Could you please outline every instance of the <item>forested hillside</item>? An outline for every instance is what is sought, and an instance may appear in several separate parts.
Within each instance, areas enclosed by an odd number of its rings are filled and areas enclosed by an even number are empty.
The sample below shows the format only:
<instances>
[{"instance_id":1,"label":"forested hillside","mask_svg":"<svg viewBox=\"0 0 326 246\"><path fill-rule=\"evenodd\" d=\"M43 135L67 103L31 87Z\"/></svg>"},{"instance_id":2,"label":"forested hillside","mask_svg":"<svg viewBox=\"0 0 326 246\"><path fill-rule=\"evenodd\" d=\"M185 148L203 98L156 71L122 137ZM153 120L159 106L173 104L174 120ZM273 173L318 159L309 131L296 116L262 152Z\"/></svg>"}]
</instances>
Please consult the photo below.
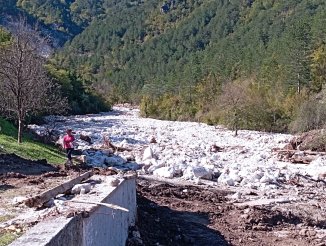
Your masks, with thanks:
<instances>
[{"instance_id":1,"label":"forested hillside","mask_svg":"<svg viewBox=\"0 0 326 246\"><path fill-rule=\"evenodd\" d=\"M28 7L34 7L31 9L36 10L34 4L38 4L40 2L34 1L0 0L0 8L1 12L0 19L0 23L3 27L0 30L0 48L3 49L13 41L13 37L17 35L17 27L22 24L19 22L27 22L29 26L28 29L32 30L37 29L36 31L42 40L45 37L47 46L54 48L61 44L63 45L66 40L74 36L73 32L66 32L66 30L62 30L54 23L56 19L54 17L52 23L44 20L36 14L32 13ZM69 105L66 111L69 114L77 114L94 113L102 111L109 110L110 106L98 94L92 87L90 82L83 79L72 70L68 68L61 68L55 65L53 60L47 59L46 67L47 73L51 80L60 85L63 96L68 99ZM56 11L56 7L51 8L46 6L50 3L54 3L51 1L46 2L42 1L42 5L45 9L41 9L45 15ZM48 56L48 48L46 48L46 56ZM32 118L37 115L31 115ZM39 37L33 37L37 39ZM2 112L0 112L1 117Z\"/></svg>"},{"instance_id":2,"label":"forested hillside","mask_svg":"<svg viewBox=\"0 0 326 246\"><path fill-rule=\"evenodd\" d=\"M130 101L140 103L143 115L176 120L198 120L210 123L224 123L234 127L279 131L285 131L291 128L295 130L307 130L323 126L326 119L323 101L323 85L326 79L326 3L322 0L292 0L288 1L268 0L167 0L163 2L159 0L144 1L110 0L89 1L83 0L50 1L32 0L18 0L17 7L32 15L57 30L68 33L71 37L62 50L58 51L53 60L54 72L63 68L71 71L93 89L102 95L110 102Z\"/></svg>"}]
</instances>

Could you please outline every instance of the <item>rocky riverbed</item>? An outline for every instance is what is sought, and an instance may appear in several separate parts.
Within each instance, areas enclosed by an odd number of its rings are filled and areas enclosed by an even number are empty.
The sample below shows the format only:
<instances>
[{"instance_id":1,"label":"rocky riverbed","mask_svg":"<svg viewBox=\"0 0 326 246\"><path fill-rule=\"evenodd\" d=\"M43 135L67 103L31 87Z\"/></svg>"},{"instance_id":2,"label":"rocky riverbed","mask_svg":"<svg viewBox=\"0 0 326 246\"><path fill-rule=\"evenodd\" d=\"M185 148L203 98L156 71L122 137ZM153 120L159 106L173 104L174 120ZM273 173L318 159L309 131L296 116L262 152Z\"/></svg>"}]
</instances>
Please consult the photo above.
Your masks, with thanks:
<instances>
[{"instance_id":1,"label":"rocky riverbed","mask_svg":"<svg viewBox=\"0 0 326 246\"><path fill-rule=\"evenodd\" d=\"M226 191L225 199L230 203L234 209L240 208L257 207L276 213L285 214L283 218L291 217L300 219L289 219L289 223L293 226L294 234L303 237L309 237L306 245L314 245L323 243L326 238L326 201L324 193L325 181L321 178L326 170L325 157L317 154L311 164L295 164L278 160L276 150L282 148L290 142L292 135L239 130L239 136L234 136L234 132L228 130L222 127L210 126L202 123L192 122L172 122L139 117L139 109L129 107L115 106L113 111L94 115L62 117L47 117L48 124L40 126L33 125L29 127L38 134L43 135L50 130L57 135L63 135L67 128L72 128L76 134L76 149L80 150L81 158L87 165L106 168L110 167L119 171L135 170L141 178L178 185L195 185L206 188ZM266 226L257 222L254 231L264 231ZM281 231L280 238L284 236Z\"/></svg>"}]
</instances>

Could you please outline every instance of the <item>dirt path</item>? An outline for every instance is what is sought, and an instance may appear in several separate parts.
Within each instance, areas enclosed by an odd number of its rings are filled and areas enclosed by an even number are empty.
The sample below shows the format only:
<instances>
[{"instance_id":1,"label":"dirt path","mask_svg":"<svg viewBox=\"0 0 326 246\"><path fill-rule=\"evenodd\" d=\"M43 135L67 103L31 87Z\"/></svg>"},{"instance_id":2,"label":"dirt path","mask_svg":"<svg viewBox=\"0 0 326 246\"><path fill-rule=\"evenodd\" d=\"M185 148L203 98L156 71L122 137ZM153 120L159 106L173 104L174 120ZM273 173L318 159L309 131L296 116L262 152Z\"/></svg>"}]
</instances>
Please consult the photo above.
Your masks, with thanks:
<instances>
[{"instance_id":1,"label":"dirt path","mask_svg":"<svg viewBox=\"0 0 326 246\"><path fill-rule=\"evenodd\" d=\"M206 245L210 246L215 245L228 245L273 246L277 245L284 246L292 246L326 245L326 237L320 238L316 236L316 230L326 228L326 224L320 224L316 223L310 218L298 215L289 209L282 209L282 207L262 206L238 206L230 202L226 197L226 192L192 186L181 186L149 181L140 180L138 184L138 221L136 227L131 230L128 245ZM140 237L136 237L139 232Z\"/></svg>"}]
</instances>

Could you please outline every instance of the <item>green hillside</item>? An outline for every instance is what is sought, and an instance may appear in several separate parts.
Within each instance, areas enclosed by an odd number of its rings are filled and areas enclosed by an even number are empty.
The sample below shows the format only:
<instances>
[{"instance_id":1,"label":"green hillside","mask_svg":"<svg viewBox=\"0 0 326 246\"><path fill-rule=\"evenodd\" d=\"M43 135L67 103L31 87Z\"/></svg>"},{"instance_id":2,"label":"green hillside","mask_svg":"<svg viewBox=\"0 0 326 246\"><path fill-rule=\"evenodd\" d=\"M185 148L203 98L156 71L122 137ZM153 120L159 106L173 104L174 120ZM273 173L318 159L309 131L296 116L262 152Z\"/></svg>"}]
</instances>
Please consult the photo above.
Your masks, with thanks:
<instances>
[{"instance_id":1,"label":"green hillside","mask_svg":"<svg viewBox=\"0 0 326 246\"><path fill-rule=\"evenodd\" d=\"M318 114L323 111L322 100L316 98L316 93L321 93L326 77L325 67L326 61L326 2L322 0L294 0L288 1L268 0L167 0L163 2L159 0L102 0L98 1L72 0L61 1L19 0L16 5L20 10L37 18L54 29L69 33L71 40L67 42L62 50L58 51L52 62L56 68L51 71L69 70L90 88L103 96L108 102L118 102L129 101L141 104L142 113L146 116L176 120L198 120L210 123L224 123L232 127L277 131L296 130L307 130L321 126L326 118L321 114L316 122L310 122L303 110L313 104L313 113Z\"/></svg>"},{"instance_id":2,"label":"green hillside","mask_svg":"<svg viewBox=\"0 0 326 246\"><path fill-rule=\"evenodd\" d=\"M35 160L42 159L46 159L49 163L56 164L62 164L65 160L65 156L61 153L56 148L43 144L37 142L32 140L31 137L26 135L22 144L17 144L17 130L14 126L4 119L0 118L0 153L14 153L22 157Z\"/></svg>"}]
</instances>

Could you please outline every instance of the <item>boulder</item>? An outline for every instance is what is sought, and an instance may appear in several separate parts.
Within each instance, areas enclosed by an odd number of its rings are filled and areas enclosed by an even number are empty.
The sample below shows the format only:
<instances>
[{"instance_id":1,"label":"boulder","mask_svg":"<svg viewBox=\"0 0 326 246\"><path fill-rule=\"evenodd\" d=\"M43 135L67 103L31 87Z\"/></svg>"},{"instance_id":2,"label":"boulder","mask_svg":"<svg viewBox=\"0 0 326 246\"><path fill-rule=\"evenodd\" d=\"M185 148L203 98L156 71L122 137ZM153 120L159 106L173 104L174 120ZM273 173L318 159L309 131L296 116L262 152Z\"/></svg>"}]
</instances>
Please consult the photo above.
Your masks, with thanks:
<instances>
[{"instance_id":1,"label":"boulder","mask_svg":"<svg viewBox=\"0 0 326 246\"><path fill-rule=\"evenodd\" d=\"M163 167L156 169L153 173L154 175L159 176L165 178L173 178L174 176L175 171L173 167Z\"/></svg>"},{"instance_id":2,"label":"boulder","mask_svg":"<svg viewBox=\"0 0 326 246\"><path fill-rule=\"evenodd\" d=\"M211 180L212 178L212 174L213 174L211 170L207 170L206 168L199 166L197 167L187 167L187 168L183 173L183 178L188 179L194 179L198 178Z\"/></svg>"},{"instance_id":3,"label":"boulder","mask_svg":"<svg viewBox=\"0 0 326 246\"><path fill-rule=\"evenodd\" d=\"M83 184L78 184L73 187L71 191L72 194L80 194L82 191L82 193L86 193L90 192L91 188L91 184L87 183Z\"/></svg>"},{"instance_id":4,"label":"boulder","mask_svg":"<svg viewBox=\"0 0 326 246\"><path fill-rule=\"evenodd\" d=\"M161 164L151 165L147 170L148 173L152 173L156 170L165 166L164 165L162 162Z\"/></svg>"},{"instance_id":5,"label":"boulder","mask_svg":"<svg viewBox=\"0 0 326 246\"><path fill-rule=\"evenodd\" d=\"M152 148L151 147L147 147L144 152L143 155L143 156L142 160L145 161L145 160L152 159L154 157Z\"/></svg>"}]
</instances>

